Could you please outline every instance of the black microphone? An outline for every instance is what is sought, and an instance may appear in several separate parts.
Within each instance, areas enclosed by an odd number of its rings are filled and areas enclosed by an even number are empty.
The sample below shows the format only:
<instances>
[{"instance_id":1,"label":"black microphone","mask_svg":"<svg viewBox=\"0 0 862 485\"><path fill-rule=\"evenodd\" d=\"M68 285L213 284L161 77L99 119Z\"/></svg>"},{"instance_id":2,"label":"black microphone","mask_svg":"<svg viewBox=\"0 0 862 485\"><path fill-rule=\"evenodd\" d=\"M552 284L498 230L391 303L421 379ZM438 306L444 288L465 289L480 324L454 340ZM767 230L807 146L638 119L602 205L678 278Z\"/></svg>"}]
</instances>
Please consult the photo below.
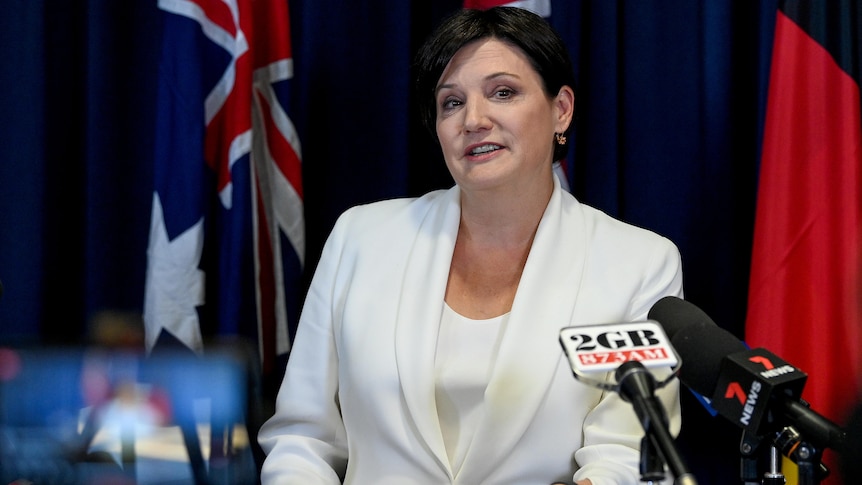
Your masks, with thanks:
<instances>
[{"instance_id":1,"label":"black microphone","mask_svg":"<svg viewBox=\"0 0 862 485\"><path fill-rule=\"evenodd\" d=\"M668 429L668 423L666 413L661 403L655 395L656 380L640 361L627 361L618 367L615 374L619 387L618 392L623 400L631 403L640 422L647 435L642 441L641 480L651 483L662 480L664 476L663 472L650 462L649 454L643 451L651 446L657 448L676 478L674 483L680 485L697 485L696 477L688 471L686 463L676 449L673 438Z\"/></svg>"},{"instance_id":2,"label":"black microphone","mask_svg":"<svg viewBox=\"0 0 862 485\"><path fill-rule=\"evenodd\" d=\"M661 324L682 362L679 378L682 383L695 392L712 399L710 404L717 413L757 436L780 431L783 427L792 426L804 440L817 447L829 447L840 451L846 435L841 428L813 410L800 397L807 377L805 373L763 348L750 349L731 333L719 327L697 306L677 297L664 297L649 310L648 318Z\"/></svg>"},{"instance_id":3,"label":"black microphone","mask_svg":"<svg viewBox=\"0 0 862 485\"><path fill-rule=\"evenodd\" d=\"M669 431L666 413L654 391L669 383L676 376L673 372L660 383L647 368L676 368L679 362L667 337L659 324L655 322L625 322L627 323L587 325L567 327L560 330L560 342L568 359L575 378L583 383L609 391L617 392L623 400L631 404L645 432L641 445L641 481L653 483L664 479L664 464L666 463L676 478L674 483L678 485L697 485L696 478L688 470L684 460L675 446L673 437ZM595 374L603 376L612 370L617 383L611 383L590 376Z\"/></svg>"}]
</instances>

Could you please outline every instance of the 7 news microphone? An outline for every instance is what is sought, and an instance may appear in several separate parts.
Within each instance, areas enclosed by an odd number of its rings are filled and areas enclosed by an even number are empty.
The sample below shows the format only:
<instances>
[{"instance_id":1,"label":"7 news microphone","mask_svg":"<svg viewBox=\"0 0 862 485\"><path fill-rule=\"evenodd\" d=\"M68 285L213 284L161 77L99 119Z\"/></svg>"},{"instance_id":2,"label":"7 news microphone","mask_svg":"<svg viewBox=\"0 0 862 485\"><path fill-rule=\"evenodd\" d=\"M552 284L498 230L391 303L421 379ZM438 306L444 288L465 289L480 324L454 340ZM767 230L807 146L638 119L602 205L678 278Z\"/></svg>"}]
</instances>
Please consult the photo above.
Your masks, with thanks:
<instances>
[{"instance_id":1,"label":"7 news microphone","mask_svg":"<svg viewBox=\"0 0 862 485\"><path fill-rule=\"evenodd\" d=\"M642 481L653 483L663 479L665 462L676 478L675 483L681 485L696 485L696 479L688 470L684 461L676 448L668 427L666 412L654 391L670 382L676 375L668 370L678 366L679 361L666 335L657 322L639 322L566 327L561 330L559 339L576 379L589 385L618 393L624 401L631 403L646 434L642 440L640 471ZM647 368L664 369L657 372L667 375L661 382ZM611 372L615 380L604 379Z\"/></svg>"},{"instance_id":2,"label":"7 news microphone","mask_svg":"<svg viewBox=\"0 0 862 485\"><path fill-rule=\"evenodd\" d=\"M683 363L679 375L680 381L694 392L710 399L710 406L719 414L743 429L759 437L774 435L788 430L799 435L781 438L787 442L775 442L789 458L793 458L794 449L802 440L821 450L826 447L841 451L846 435L840 427L814 411L800 397L808 375L762 347L750 349L732 334L716 325L700 308L680 298L666 297L657 302L649 312L648 318L660 323Z\"/></svg>"}]
</instances>

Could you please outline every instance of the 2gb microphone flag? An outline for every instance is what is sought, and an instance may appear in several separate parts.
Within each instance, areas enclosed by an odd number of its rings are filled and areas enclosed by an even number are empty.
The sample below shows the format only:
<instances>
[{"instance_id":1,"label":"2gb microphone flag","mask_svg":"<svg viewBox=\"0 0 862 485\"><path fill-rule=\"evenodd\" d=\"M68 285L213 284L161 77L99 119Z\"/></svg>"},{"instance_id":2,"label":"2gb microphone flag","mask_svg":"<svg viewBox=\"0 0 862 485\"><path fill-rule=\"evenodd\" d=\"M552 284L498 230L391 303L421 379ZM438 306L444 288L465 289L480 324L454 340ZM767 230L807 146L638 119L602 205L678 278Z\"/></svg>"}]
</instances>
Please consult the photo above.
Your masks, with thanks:
<instances>
[{"instance_id":1,"label":"2gb microphone flag","mask_svg":"<svg viewBox=\"0 0 862 485\"><path fill-rule=\"evenodd\" d=\"M158 6L162 11L162 50L159 75L153 201L147 263L144 315L148 351L164 340L177 340L195 352L202 352L207 338L222 336L241 337L257 344L265 373L274 369L276 358L290 350L289 329L299 310L299 285L305 249L300 144L288 110L290 80L293 76L288 7L286 0L159 0Z\"/></svg>"},{"instance_id":2,"label":"2gb microphone flag","mask_svg":"<svg viewBox=\"0 0 862 485\"><path fill-rule=\"evenodd\" d=\"M564 327L560 330L559 340L576 379L594 386L614 390L617 383L608 383L601 380L606 372L612 373L626 362L637 361L646 369L669 368L678 368L680 361L667 336L659 323L651 321L602 324ZM665 379L671 378L675 374L669 374ZM666 380L659 385L666 384Z\"/></svg>"},{"instance_id":3,"label":"2gb microphone flag","mask_svg":"<svg viewBox=\"0 0 862 485\"><path fill-rule=\"evenodd\" d=\"M805 371L809 375L803 398L826 417L841 423L860 395L862 343L861 295L859 282L862 218L862 161L860 111L860 58L862 51L862 9L857 0L813 1L781 1L777 12L763 137L745 338L752 347L767 347Z\"/></svg>"}]
</instances>

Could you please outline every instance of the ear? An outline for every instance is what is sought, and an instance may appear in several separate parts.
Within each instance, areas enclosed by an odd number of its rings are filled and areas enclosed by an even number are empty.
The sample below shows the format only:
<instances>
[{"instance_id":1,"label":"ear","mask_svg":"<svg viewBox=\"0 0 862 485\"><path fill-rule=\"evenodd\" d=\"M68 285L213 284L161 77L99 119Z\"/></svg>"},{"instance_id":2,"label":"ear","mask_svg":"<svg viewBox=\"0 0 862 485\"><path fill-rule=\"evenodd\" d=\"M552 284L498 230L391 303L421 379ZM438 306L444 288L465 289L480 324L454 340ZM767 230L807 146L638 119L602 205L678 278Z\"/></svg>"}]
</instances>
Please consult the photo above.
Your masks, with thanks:
<instances>
[{"instance_id":1,"label":"ear","mask_svg":"<svg viewBox=\"0 0 862 485\"><path fill-rule=\"evenodd\" d=\"M573 119L575 104L575 97L573 89L566 85L561 87L557 95L554 99L554 106L556 109L556 120L555 131L559 133L565 132L568 128Z\"/></svg>"}]
</instances>

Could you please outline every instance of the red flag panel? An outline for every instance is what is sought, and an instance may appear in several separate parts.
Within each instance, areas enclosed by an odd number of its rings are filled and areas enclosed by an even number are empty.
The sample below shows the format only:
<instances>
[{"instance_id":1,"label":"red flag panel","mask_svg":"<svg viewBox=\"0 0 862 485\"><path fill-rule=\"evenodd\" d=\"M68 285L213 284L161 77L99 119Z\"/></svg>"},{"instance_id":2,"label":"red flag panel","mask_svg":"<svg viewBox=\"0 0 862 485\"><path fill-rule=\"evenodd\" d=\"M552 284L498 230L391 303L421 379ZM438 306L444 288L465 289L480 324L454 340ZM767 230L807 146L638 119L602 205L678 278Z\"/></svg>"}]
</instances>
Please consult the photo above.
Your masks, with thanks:
<instances>
[{"instance_id":1,"label":"red flag panel","mask_svg":"<svg viewBox=\"0 0 862 485\"><path fill-rule=\"evenodd\" d=\"M746 339L751 346L767 347L810 375L803 394L814 410L840 423L859 394L862 329L858 275L860 246L860 169L862 165L859 84L837 64L824 47L780 11L777 16L760 174L746 329Z\"/></svg>"}]
</instances>

